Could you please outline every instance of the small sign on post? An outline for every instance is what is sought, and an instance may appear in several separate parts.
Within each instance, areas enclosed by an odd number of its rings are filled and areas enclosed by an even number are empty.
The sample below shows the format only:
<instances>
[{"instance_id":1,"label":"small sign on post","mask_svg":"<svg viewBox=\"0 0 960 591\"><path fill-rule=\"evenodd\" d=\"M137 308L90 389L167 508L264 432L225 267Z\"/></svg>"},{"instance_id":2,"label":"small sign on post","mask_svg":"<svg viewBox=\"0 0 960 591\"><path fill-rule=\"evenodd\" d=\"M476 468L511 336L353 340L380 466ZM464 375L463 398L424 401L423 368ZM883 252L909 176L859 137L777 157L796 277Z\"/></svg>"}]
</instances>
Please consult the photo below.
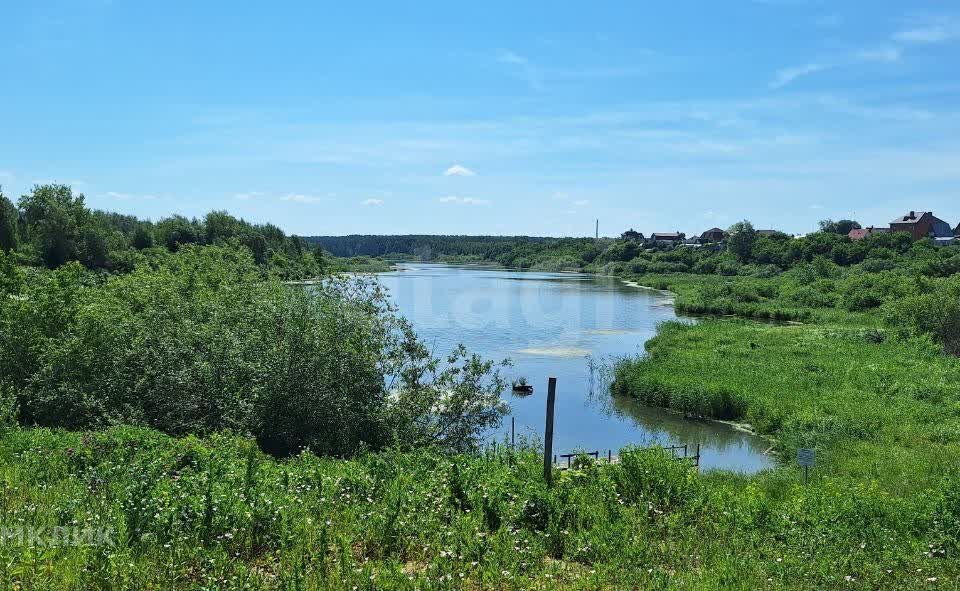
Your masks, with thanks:
<instances>
[{"instance_id":1,"label":"small sign on post","mask_svg":"<svg viewBox=\"0 0 960 591\"><path fill-rule=\"evenodd\" d=\"M810 448L799 448L797 451L797 461L798 465L802 466L804 470L804 484L807 484L808 478L808 470L815 465L815 450Z\"/></svg>"}]
</instances>

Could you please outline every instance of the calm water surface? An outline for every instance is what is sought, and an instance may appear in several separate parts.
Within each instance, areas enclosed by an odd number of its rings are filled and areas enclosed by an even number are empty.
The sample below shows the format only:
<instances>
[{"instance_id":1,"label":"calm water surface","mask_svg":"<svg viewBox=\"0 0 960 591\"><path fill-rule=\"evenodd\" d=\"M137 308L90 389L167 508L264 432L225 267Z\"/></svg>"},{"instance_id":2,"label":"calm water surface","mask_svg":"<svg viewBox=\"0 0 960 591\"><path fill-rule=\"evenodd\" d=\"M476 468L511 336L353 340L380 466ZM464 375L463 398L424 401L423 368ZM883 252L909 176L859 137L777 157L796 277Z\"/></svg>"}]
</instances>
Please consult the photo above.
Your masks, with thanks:
<instances>
[{"instance_id":1,"label":"calm water surface","mask_svg":"<svg viewBox=\"0 0 960 591\"><path fill-rule=\"evenodd\" d=\"M522 272L481 267L410 263L401 265L398 271L379 275L402 314L411 321L420 337L439 354L447 353L460 343L489 359L511 359L514 365L503 372L508 379L525 376L536 389L533 395L521 398L505 394L512 406L518 436L542 438L547 377L558 378L555 424L555 451L562 454L576 449L616 451L629 444L648 445L701 444L702 467L753 471L773 465L773 459L761 453L770 446L766 441L718 423L687 420L676 414L641 406L631 399L612 398L607 391L610 362L618 356L642 354L644 342L655 334L657 323L676 318L669 298L660 293L627 286L619 280L582 274ZM511 425L508 417L504 424L507 434Z\"/></svg>"}]
</instances>

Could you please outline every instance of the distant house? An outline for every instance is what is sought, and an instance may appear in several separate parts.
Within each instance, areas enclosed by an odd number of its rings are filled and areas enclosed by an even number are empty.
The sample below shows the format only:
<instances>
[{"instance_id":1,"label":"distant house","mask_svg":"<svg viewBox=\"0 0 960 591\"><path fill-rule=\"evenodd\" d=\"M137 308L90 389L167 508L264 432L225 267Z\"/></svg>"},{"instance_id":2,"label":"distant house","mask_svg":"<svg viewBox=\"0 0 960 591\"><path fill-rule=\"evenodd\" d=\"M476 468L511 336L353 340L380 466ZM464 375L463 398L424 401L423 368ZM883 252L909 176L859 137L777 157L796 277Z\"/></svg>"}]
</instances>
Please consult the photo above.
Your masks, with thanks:
<instances>
[{"instance_id":1,"label":"distant house","mask_svg":"<svg viewBox=\"0 0 960 591\"><path fill-rule=\"evenodd\" d=\"M673 244L678 243L684 240L684 234L680 232L674 232L666 233L656 232L651 235L651 240L661 244Z\"/></svg>"},{"instance_id":2,"label":"distant house","mask_svg":"<svg viewBox=\"0 0 960 591\"><path fill-rule=\"evenodd\" d=\"M919 240L925 238L943 238L948 237L952 238L954 234L947 223L936 217L930 212L910 211L907 215L899 217L894 220L890 223L890 231L895 232L908 232L914 240Z\"/></svg>"},{"instance_id":3,"label":"distant house","mask_svg":"<svg viewBox=\"0 0 960 591\"><path fill-rule=\"evenodd\" d=\"M719 228L714 227L702 233L700 237L702 243L714 243L721 242L725 239L726 233Z\"/></svg>"},{"instance_id":4,"label":"distant house","mask_svg":"<svg viewBox=\"0 0 960 591\"><path fill-rule=\"evenodd\" d=\"M878 228L871 226L870 227L851 230L848 234L849 238L854 241L861 240L872 234L879 233L888 233L892 230L888 228Z\"/></svg>"},{"instance_id":5,"label":"distant house","mask_svg":"<svg viewBox=\"0 0 960 591\"><path fill-rule=\"evenodd\" d=\"M627 231L621 234L621 239L625 240L638 241L644 241L645 239L643 233L637 232L631 228Z\"/></svg>"}]
</instances>

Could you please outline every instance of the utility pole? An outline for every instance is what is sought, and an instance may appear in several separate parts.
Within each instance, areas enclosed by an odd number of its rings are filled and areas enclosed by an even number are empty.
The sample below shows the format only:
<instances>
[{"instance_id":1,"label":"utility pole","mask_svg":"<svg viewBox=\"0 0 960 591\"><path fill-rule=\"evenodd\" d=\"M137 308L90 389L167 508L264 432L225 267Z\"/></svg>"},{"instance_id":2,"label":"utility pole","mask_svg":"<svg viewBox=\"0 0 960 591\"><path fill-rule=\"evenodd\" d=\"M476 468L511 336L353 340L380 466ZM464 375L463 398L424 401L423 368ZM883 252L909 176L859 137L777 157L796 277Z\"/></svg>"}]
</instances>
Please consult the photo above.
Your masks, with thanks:
<instances>
[{"instance_id":1,"label":"utility pole","mask_svg":"<svg viewBox=\"0 0 960 591\"><path fill-rule=\"evenodd\" d=\"M596 219L595 234L595 239L598 239L599 237L599 219Z\"/></svg>"}]
</instances>

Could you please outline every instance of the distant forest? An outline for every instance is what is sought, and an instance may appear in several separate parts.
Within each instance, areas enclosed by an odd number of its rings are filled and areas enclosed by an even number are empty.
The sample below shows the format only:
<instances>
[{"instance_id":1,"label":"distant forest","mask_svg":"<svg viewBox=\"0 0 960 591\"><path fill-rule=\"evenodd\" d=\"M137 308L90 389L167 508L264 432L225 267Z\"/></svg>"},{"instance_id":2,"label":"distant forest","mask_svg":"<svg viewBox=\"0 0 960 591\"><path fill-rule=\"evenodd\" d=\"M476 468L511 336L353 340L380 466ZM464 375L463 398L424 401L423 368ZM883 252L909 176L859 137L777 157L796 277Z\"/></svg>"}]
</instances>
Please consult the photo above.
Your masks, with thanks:
<instances>
[{"instance_id":1,"label":"distant forest","mask_svg":"<svg viewBox=\"0 0 960 591\"><path fill-rule=\"evenodd\" d=\"M420 235L350 235L346 236L311 236L302 238L310 245L319 245L328 252L338 257L401 255L414 255L427 260L442 256L471 256L494 259L499 255L513 250L519 244L540 244L557 241L558 238L517 236Z\"/></svg>"}]
</instances>

